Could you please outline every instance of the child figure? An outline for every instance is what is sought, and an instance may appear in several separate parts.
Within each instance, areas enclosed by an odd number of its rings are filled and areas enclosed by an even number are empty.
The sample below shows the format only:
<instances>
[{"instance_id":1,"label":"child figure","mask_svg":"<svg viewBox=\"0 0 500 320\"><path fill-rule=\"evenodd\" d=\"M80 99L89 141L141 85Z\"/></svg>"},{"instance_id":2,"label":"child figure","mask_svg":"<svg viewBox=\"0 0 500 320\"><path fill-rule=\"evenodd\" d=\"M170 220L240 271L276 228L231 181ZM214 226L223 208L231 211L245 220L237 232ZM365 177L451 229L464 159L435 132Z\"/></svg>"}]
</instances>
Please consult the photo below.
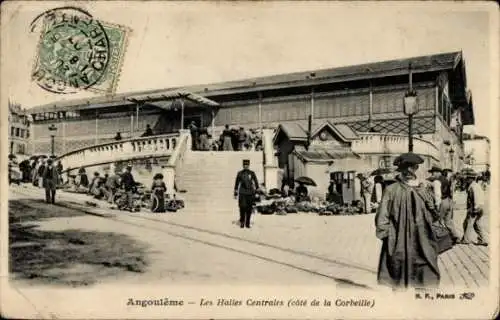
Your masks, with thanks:
<instances>
[{"instance_id":1,"label":"child figure","mask_svg":"<svg viewBox=\"0 0 500 320\"><path fill-rule=\"evenodd\" d=\"M153 183L151 189L152 195L154 196L153 198L152 211L155 212L165 212L165 193L167 190L166 186L163 180L163 178L164 178L162 174L156 174L153 179Z\"/></svg>"}]
</instances>

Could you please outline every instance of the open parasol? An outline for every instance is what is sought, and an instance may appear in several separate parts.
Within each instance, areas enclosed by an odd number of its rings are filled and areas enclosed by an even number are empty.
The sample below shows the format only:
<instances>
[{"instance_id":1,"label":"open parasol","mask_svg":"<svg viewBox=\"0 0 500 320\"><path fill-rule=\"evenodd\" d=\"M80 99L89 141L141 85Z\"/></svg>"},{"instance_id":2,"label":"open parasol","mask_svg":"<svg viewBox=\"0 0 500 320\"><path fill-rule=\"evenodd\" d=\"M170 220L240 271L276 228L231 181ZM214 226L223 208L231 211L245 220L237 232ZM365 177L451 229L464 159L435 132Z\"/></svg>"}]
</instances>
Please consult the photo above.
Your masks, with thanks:
<instances>
[{"instance_id":1,"label":"open parasol","mask_svg":"<svg viewBox=\"0 0 500 320\"><path fill-rule=\"evenodd\" d=\"M371 176L383 175L393 173L393 172L394 171L389 168L379 168L370 173Z\"/></svg>"},{"instance_id":2,"label":"open parasol","mask_svg":"<svg viewBox=\"0 0 500 320\"><path fill-rule=\"evenodd\" d=\"M314 180L308 177L304 176L303 176L296 179L295 180L296 182L301 183L305 185L313 186L317 186L317 185Z\"/></svg>"}]
</instances>

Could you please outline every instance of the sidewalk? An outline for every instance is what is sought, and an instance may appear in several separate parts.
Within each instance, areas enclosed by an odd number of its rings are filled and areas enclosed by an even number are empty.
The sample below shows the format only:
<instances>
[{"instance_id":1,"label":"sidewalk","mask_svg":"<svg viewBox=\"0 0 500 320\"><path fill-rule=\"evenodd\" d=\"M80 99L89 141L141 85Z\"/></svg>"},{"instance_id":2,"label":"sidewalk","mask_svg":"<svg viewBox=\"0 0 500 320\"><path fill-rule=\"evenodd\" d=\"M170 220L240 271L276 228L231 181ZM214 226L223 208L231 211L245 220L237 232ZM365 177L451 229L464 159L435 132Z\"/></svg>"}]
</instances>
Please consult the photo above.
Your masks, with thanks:
<instances>
[{"instance_id":1,"label":"sidewalk","mask_svg":"<svg viewBox=\"0 0 500 320\"><path fill-rule=\"evenodd\" d=\"M349 277L370 286L375 283L381 241L375 238L374 215L336 216L319 216L315 214L290 214L285 216L273 215L254 215L254 224L251 230L237 228L232 222L237 220L237 213L229 212L220 212L214 213L191 210L187 208L176 213L156 214L146 212L134 213L133 216L153 219L167 228L174 225L187 231L198 230L201 237L209 233L215 233L242 239L246 242L261 243L268 247L270 252L276 249L293 255L294 259L305 265L317 265L325 273L331 264L331 272L336 272L338 266L349 270ZM442 278L441 283L442 288L448 286L474 288L488 285L489 273L489 247L470 245L458 245L440 256L439 263ZM117 219L126 219L133 215L126 212L108 209L109 205L85 195L59 192L58 196L61 205L82 209L91 214L113 216ZM465 211L462 204L463 195L457 194L456 201L455 222L461 232ZM43 195L42 189L28 187L33 194ZM84 202L94 202L101 208L90 207ZM148 240L147 235L141 240Z\"/></svg>"}]
</instances>

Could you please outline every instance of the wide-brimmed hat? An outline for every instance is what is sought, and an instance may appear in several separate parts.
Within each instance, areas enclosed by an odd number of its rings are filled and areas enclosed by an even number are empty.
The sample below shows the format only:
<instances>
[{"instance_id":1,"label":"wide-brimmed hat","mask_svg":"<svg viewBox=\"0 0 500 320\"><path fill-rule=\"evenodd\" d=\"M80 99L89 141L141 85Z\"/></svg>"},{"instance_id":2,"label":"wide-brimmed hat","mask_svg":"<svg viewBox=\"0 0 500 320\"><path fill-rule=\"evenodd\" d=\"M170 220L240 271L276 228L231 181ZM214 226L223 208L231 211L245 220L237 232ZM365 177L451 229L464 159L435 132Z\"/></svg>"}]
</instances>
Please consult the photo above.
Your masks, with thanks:
<instances>
[{"instance_id":1,"label":"wide-brimmed hat","mask_svg":"<svg viewBox=\"0 0 500 320\"><path fill-rule=\"evenodd\" d=\"M432 166L430 170L427 171L431 173L436 172L441 172L443 171L440 167L436 166Z\"/></svg>"},{"instance_id":2,"label":"wide-brimmed hat","mask_svg":"<svg viewBox=\"0 0 500 320\"><path fill-rule=\"evenodd\" d=\"M394 160L393 165L397 166L399 168L406 166L408 166L421 164L425 161L420 156L411 152L407 153L404 153L399 156Z\"/></svg>"},{"instance_id":3,"label":"wide-brimmed hat","mask_svg":"<svg viewBox=\"0 0 500 320\"><path fill-rule=\"evenodd\" d=\"M244 159L243 161L243 165L250 165L250 160L248 159Z\"/></svg>"},{"instance_id":4,"label":"wide-brimmed hat","mask_svg":"<svg viewBox=\"0 0 500 320\"><path fill-rule=\"evenodd\" d=\"M163 174L159 173L157 173L153 178L154 180L158 179L162 179L164 178Z\"/></svg>"}]
</instances>

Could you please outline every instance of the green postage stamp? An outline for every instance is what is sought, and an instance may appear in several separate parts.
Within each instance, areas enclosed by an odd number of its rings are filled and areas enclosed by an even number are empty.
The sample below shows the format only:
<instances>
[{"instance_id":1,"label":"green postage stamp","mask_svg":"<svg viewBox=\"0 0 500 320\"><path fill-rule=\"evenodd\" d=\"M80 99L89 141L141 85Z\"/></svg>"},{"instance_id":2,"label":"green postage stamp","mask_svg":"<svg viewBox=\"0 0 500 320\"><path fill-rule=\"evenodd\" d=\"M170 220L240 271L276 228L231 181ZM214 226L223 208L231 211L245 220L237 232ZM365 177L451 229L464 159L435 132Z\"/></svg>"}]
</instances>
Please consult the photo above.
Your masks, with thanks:
<instances>
[{"instance_id":1,"label":"green postage stamp","mask_svg":"<svg viewBox=\"0 0 500 320\"><path fill-rule=\"evenodd\" d=\"M32 24L32 31L35 26L35 22L41 19L42 28L39 41L32 74L32 79L42 88L50 92L63 94L74 93L85 90L103 94L109 94L114 93L118 82L127 45L129 30L125 27L97 20L84 10L74 7L63 7L50 10L37 17Z\"/></svg>"}]
</instances>

